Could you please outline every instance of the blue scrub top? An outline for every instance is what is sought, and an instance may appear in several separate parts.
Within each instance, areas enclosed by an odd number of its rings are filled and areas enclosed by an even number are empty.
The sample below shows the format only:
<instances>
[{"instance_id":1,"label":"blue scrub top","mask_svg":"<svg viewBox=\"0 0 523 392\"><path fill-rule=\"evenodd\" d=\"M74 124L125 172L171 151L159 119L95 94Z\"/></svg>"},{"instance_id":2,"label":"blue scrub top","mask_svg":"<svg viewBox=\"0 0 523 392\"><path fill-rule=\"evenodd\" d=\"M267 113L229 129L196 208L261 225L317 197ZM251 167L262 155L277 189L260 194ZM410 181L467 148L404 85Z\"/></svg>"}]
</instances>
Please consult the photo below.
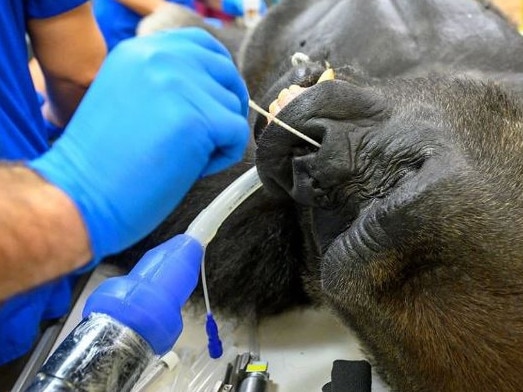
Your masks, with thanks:
<instances>
[{"instance_id":1,"label":"blue scrub top","mask_svg":"<svg viewBox=\"0 0 523 392\"><path fill-rule=\"evenodd\" d=\"M120 41L135 36L137 26L142 16L123 5L117 0L92 0L93 6L94 14L107 45L109 51L113 49ZM194 0L167 0L167 1L185 6L190 8L194 8Z\"/></svg>"},{"instance_id":2,"label":"blue scrub top","mask_svg":"<svg viewBox=\"0 0 523 392\"><path fill-rule=\"evenodd\" d=\"M86 0L0 0L0 160L26 160L36 157L48 148L47 137L34 87L32 83L27 65L28 59L25 36L26 30L26 20L34 18L44 18L51 17L70 10L86 2ZM73 277L51 282L6 300L0 307L0 365L15 359L29 351L38 335L40 322L45 319L61 317L69 310Z\"/></svg>"}]
</instances>

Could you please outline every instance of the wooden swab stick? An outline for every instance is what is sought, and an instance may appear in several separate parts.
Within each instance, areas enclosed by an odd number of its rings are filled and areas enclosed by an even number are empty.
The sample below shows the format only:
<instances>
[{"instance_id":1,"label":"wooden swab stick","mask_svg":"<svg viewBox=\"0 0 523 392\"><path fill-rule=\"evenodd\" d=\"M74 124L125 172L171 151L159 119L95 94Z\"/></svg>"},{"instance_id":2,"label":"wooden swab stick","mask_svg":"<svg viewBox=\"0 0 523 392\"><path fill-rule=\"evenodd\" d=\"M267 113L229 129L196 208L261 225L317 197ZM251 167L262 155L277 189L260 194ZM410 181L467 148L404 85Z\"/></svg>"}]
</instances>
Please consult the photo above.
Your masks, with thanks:
<instances>
[{"instance_id":1,"label":"wooden swab stick","mask_svg":"<svg viewBox=\"0 0 523 392\"><path fill-rule=\"evenodd\" d=\"M274 121L278 125L313 145L319 148L321 145L317 142L311 138L298 131L292 127L288 125L270 113L266 111L258 105L253 101L249 99L249 107L261 114L265 116L270 121Z\"/></svg>"}]
</instances>

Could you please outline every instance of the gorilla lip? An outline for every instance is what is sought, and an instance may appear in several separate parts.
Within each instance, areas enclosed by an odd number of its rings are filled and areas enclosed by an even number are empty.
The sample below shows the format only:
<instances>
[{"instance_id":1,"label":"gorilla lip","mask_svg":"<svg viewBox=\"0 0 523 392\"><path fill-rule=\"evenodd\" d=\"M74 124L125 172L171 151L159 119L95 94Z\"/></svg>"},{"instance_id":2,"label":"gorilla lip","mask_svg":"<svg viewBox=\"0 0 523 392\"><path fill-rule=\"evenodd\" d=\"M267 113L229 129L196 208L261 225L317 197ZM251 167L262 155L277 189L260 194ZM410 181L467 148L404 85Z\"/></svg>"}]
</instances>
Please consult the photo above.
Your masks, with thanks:
<instances>
[{"instance_id":1,"label":"gorilla lip","mask_svg":"<svg viewBox=\"0 0 523 392\"><path fill-rule=\"evenodd\" d=\"M270 104L269 109L270 114L275 117L280 111L297 97L307 90L310 87L304 87L294 84L288 87L281 90L277 98ZM335 74L333 68L328 68L321 74L315 85L326 81L335 79ZM268 123L269 125L272 119L268 117Z\"/></svg>"},{"instance_id":2,"label":"gorilla lip","mask_svg":"<svg viewBox=\"0 0 523 392\"><path fill-rule=\"evenodd\" d=\"M266 128L273 122L293 134L306 141L317 148L321 147L320 143L285 123L275 116L281 111L281 110L309 88L322 82L335 79L335 74L333 68L328 68L321 74L316 83L308 87L304 87L294 84L281 90L276 99L270 104L268 112L251 100L249 100L249 107L265 117L267 121Z\"/></svg>"}]
</instances>

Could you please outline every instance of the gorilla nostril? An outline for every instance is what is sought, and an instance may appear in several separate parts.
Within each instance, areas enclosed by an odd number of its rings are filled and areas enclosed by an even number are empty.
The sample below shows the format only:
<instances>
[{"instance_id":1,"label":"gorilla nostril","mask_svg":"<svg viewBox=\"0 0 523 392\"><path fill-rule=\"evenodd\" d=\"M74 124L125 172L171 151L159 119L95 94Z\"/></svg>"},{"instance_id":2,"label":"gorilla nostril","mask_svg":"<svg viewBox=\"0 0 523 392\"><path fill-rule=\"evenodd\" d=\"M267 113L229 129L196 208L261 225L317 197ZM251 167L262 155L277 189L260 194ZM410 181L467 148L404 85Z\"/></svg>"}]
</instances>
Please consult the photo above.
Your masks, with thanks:
<instances>
[{"instance_id":1,"label":"gorilla nostril","mask_svg":"<svg viewBox=\"0 0 523 392\"><path fill-rule=\"evenodd\" d=\"M311 147L303 145L304 146L297 146L292 148L291 151L291 156L294 157L301 157L312 153L316 151L317 150L313 150Z\"/></svg>"},{"instance_id":2,"label":"gorilla nostril","mask_svg":"<svg viewBox=\"0 0 523 392\"><path fill-rule=\"evenodd\" d=\"M322 187L319 180L315 176L313 173L316 172L315 165L316 161L314 156L307 156L295 157L292 161L292 180L293 184L290 193L294 200L304 205L315 206L317 207L328 204L329 198L326 191Z\"/></svg>"}]
</instances>

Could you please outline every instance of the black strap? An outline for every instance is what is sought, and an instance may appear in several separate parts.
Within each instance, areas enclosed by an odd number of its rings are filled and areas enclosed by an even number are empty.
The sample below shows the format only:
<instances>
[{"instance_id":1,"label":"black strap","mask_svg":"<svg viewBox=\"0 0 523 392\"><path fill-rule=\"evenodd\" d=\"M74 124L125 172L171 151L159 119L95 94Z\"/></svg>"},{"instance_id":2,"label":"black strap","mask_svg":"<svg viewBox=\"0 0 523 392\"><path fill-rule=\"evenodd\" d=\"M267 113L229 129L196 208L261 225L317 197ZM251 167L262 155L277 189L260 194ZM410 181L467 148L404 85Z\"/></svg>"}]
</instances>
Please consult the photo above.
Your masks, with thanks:
<instances>
[{"instance_id":1,"label":"black strap","mask_svg":"<svg viewBox=\"0 0 523 392\"><path fill-rule=\"evenodd\" d=\"M337 360L334 361L331 373L331 379L332 381L323 386L322 391L325 392L371 392L372 377L370 364L366 361L362 360L357 361Z\"/></svg>"}]
</instances>

